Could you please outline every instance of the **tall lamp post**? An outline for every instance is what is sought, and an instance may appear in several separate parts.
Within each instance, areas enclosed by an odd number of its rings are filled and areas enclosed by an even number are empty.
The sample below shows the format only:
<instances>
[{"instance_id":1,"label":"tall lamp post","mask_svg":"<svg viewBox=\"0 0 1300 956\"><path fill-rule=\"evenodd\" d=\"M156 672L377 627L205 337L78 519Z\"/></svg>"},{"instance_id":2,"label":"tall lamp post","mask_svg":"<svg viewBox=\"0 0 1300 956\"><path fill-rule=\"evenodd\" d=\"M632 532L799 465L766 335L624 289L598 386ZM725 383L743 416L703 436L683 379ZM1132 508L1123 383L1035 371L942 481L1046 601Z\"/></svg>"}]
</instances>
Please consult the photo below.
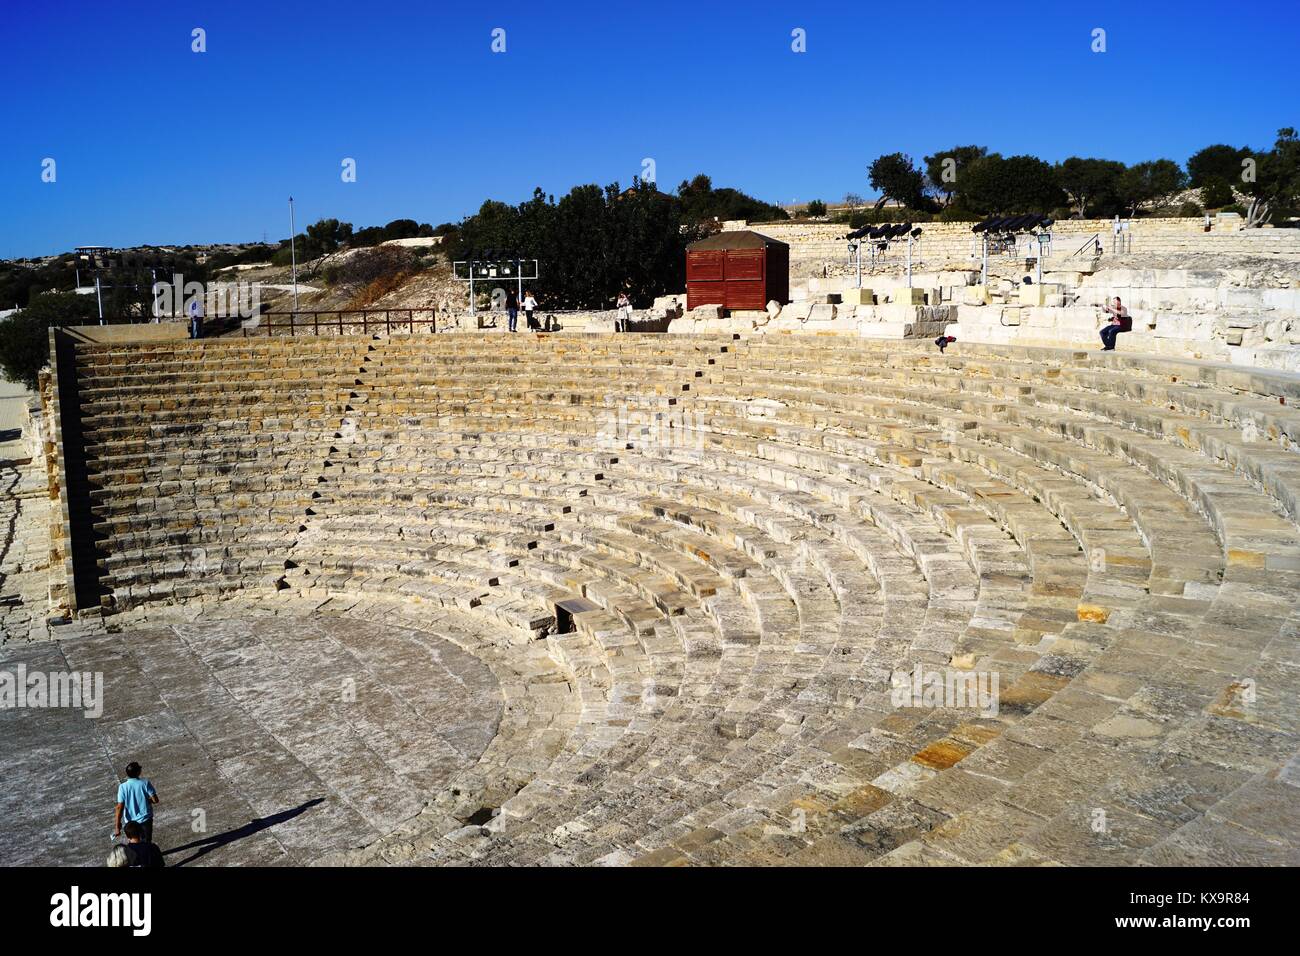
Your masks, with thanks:
<instances>
[{"instance_id":1,"label":"tall lamp post","mask_svg":"<svg viewBox=\"0 0 1300 956\"><path fill-rule=\"evenodd\" d=\"M293 201L293 197L289 196L289 207L291 222L291 259L293 294L293 310L295 314L298 310L298 296L296 270L296 253L295 240L296 232Z\"/></svg>"}]
</instances>

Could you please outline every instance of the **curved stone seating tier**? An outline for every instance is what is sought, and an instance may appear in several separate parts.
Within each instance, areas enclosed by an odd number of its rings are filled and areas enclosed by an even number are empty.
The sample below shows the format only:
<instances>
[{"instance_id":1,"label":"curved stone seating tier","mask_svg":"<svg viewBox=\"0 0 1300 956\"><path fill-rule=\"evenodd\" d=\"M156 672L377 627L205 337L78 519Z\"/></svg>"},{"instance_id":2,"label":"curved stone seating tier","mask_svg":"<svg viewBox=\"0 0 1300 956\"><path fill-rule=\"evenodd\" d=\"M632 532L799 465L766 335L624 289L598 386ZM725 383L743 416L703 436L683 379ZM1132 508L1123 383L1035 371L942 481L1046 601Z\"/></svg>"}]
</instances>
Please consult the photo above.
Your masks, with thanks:
<instances>
[{"instance_id":1,"label":"curved stone seating tier","mask_svg":"<svg viewBox=\"0 0 1300 956\"><path fill-rule=\"evenodd\" d=\"M82 427L106 621L262 613L385 620L445 636L489 665L505 692L503 728L475 765L429 787L426 807L322 858L332 862L553 863L1300 863L1292 812L1298 738L1300 538L1295 522L1300 474L1300 379L1227 366L1048 349L955 346L942 356L905 344L823 336L577 335L498 338L459 335L218 340L77 348ZM892 678L916 669L999 678L997 707L901 705Z\"/></svg>"}]
</instances>

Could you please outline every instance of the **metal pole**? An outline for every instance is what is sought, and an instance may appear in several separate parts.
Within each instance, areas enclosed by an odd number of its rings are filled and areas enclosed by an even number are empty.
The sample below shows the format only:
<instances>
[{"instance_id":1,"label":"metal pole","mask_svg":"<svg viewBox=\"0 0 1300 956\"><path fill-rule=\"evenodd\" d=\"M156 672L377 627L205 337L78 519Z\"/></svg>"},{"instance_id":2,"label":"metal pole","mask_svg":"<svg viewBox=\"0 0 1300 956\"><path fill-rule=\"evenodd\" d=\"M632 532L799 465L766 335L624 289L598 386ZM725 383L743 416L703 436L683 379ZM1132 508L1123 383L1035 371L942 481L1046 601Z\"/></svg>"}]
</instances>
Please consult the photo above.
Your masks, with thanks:
<instances>
[{"instance_id":1,"label":"metal pole","mask_svg":"<svg viewBox=\"0 0 1300 956\"><path fill-rule=\"evenodd\" d=\"M100 278L97 273L95 279L95 283L97 302L98 306L99 324L105 324L104 319L102 305L102 299L100 283Z\"/></svg>"},{"instance_id":2,"label":"metal pole","mask_svg":"<svg viewBox=\"0 0 1300 956\"><path fill-rule=\"evenodd\" d=\"M289 207L291 222L291 259L293 294L293 310L295 314L298 310L298 294L296 272L296 250L295 239L296 231L293 200L293 196L289 196Z\"/></svg>"},{"instance_id":3,"label":"metal pole","mask_svg":"<svg viewBox=\"0 0 1300 956\"><path fill-rule=\"evenodd\" d=\"M912 250L913 238L909 233L908 238L906 267L907 273L907 287L912 288Z\"/></svg>"},{"instance_id":4,"label":"metal pole","mask_svg":"<svg viewBox=\"0 0 1300 956\"><path fill-rule=\"evenodd\" d=\"M988 248L987 235L982 232L982 258L981 281L981 285L987 287L988 262Z\"/></svg>"},{"instance_id":5,"label":"metal pole","mask_svg":"<svg viewBox=\"0 0 1300 956\"><path fill-rule=\"evenodd\" d=\"M860 239L855 242L857 273L857 288L862 289L862 268L861 245Z\"/></svg>"}]
</instances>

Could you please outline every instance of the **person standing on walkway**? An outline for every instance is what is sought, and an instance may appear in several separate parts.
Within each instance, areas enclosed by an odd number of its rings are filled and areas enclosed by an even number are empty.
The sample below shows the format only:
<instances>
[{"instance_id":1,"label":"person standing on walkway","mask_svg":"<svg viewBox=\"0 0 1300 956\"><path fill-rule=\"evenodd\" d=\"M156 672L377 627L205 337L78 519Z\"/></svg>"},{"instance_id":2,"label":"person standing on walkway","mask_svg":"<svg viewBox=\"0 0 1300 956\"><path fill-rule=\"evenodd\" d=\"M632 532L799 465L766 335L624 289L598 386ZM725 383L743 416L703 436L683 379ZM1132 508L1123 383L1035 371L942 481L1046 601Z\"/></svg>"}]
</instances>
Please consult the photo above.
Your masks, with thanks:
<instances>
[{"instance_id":1,"label":"person standing on walkway","mask_svg":"<svg viewBox=\"0 0 1300 956\"><path fill-rule=\"evenodd\" d=\"M113 838L121 835L124 822L140 824L141 830L141 838L146 843L152 843L153 823L153 807L159 803L157 792L149 780L141 777L142 768L138 762L132 761L126 768L127 779L118 786Z\"/></svg>"},{"instance_id":2,"label":"person standing on walkway","mask_svg":"<svg viewBox=\"0 0 1300 956\"><path fill-rule=\"evenodd\" d=\"M632 317L632 308L630 299L626 292L620 292L617 299L618 320L616 324L616 331L621 332L625 332L629 330Z\"/></svg>"},{"instance_id":3,"label":"person standing on walkway","mask_svg":"<svg viewBox=\"0 0 1300 956\"><path fill-rule=\"evenodd\" d=\"M514 289L508 289L506 293L506 309L508 316L508 330L513 333L517 331L517 319L519 308L519 303L517 294Z\"/></svg>"},{"instance_id":4,"label":"person standing on walkway","mask_svg":"<svg viewBox=\"0 0 1300 956\"><path fill-rule=\"evenodd\" d=\"M189 317L189 337L192 339L198 339L202 337L203 329L203 307L199 297L196 296L191 298L187 309Z\"/></svg>"},{"instance_id":5,"label":"person standing on walkway","mask_svg":"<svg viewBox=\"0 0 1300 956\"><path fill-rule=\"evenodd\" d=\"M525 297L523 302L523 306L526 318L526 325L529 330L534 330L538 328L534 316L534 312L537 307L537 302L533 296L531 290L525 290Z\"/></svg>"}]
</instances>

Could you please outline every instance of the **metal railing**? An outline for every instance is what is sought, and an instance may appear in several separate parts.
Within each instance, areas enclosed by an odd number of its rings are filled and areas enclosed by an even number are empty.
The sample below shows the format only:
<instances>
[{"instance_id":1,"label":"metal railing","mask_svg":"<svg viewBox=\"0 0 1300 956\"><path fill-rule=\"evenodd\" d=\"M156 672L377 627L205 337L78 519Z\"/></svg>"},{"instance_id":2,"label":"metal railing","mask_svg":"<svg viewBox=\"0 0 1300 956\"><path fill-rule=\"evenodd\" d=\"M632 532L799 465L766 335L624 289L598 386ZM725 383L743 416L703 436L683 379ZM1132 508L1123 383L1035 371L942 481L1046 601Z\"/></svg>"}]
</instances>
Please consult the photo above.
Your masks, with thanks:
<instances>
[{"instance_id":1,"label":"metal railing","mask_svg":"<svg viewBox=\"0 0 1300 956\"><path fill-rule=\"evenodd\" d=\"M1082 245L1068 256L1065 256L1066 260L1070 259L1078 255L1090 246L1099 247L1101 233L1098 232L1089 237Z\"/></svg>"},{"instance_id":2,"label":"metal railing","mask_svg":"<svg viewBox=\"0 0 1300 956\"><path fill-rule=\"evenodd\" d=\"M265 312L254 322L244 324L243 336L310 335L390 333L397 331L418 331L437 332L437 310L433 308L409 308L405 309L307 310L295 312Z\"/></svg>"}]
</instances>

